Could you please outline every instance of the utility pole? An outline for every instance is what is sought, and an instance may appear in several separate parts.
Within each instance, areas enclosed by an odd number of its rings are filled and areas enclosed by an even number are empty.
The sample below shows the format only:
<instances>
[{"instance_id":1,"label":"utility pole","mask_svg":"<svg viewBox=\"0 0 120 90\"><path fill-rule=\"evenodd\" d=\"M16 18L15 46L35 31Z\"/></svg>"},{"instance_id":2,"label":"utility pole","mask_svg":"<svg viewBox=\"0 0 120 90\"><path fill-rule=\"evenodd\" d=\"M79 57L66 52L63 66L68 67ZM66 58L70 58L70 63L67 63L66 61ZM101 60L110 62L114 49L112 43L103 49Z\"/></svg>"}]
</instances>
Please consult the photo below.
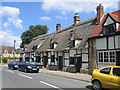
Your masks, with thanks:
<instances>
[{"instance_id":1,"label":"utility pole","mask_svg":"<svg viewBox=\"0 0 120 90\"><path fill-rule=\"evenodd\" d=\"M15 62L15 46L16 40L14 40L14 51L13 56Z\"/></svg>"},{"instance_id":2,"label":"utility pole","mask_svg":"<svg viewBox=\"0 0 120 90\"><path fill-rule=\"evenodd\" d=\"M1 64L2 66L2 52L0 55Z\"/></svg>"}]
</instances>

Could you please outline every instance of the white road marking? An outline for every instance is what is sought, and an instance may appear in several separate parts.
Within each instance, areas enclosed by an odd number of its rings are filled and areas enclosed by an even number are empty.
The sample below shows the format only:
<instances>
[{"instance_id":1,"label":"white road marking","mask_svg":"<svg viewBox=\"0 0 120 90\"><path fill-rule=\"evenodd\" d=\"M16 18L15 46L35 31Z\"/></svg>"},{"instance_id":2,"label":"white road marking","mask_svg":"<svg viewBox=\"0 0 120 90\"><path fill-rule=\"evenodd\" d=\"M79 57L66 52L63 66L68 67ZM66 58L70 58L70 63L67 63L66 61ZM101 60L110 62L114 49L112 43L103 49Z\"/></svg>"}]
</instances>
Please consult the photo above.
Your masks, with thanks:
<instances>
[{"instance_id":1,"label":"white road marking","mask_svg":"<svg viewBox=\"0 0 120 90\"><path fill-rule=\"evenodd\" d=\"M14 73L14 72L10 70L6 70L7 72Z\"/></svg>"},{"instance_id":2,"label":"white road marking","mask_svg":"<svg viewBox=\"0 0 120 90\"><path fill-rule=\"evenodd\" d=\"M55 88L60 89L60 88L50 84L43 81L40 81L40 83L42 83L51 87Z\"/></svg>"},{"instance_id":3,"label":"white road marking","mask_svg":"<svg viewBox=\"0 0 120 90\"><path fill-rule=\"evenodd\" d=\"M33 78L20 73L18 73L18 75L31 79L33 79Z\"/></svg>"},{"instance_id":4,"label":"white road marking","mask_svg":"<svg viewBox=\"0 0 120 90\"><path fill-rule=\"evenodd\" d=\"M1 72L2 70L2 68L0 68Z\"/></svg>"}]
</instances>

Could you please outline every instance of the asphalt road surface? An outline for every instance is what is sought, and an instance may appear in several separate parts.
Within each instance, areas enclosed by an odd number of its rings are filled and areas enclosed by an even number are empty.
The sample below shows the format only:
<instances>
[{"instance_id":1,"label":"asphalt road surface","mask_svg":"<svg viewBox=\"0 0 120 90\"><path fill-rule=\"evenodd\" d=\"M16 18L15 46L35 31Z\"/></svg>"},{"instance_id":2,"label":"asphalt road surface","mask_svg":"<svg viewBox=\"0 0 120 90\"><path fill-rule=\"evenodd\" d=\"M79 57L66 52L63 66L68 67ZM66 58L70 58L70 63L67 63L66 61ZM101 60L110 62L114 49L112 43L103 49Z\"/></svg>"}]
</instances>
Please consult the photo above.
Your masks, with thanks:
<instances>
[{"instance_id":1,"label":"asphalt road surface","mask_svg":"<svg viewBox=\"0 0 120 90\"><path fill-rule=\"evenodd\" d=\"M17 70L10 70L5 66L1 67L0 68L0 82L1 80L0 85L1 85L3 89L1 90L40 90L44 89L49 90L67 90L74 89L81 90L79 89L84 90L82 89L87 90L91 90L92 87L90 82L88 82L77 80L67 78L56 76L51 75L40 72L38 73L29 73L21 72ZM6 89L3 88L8 88ZM1 84L2 82L2 86ZM12 89L9 89L10 88ZM28 88L30 89L27 89Z\"/></svg>"}]
</instances>

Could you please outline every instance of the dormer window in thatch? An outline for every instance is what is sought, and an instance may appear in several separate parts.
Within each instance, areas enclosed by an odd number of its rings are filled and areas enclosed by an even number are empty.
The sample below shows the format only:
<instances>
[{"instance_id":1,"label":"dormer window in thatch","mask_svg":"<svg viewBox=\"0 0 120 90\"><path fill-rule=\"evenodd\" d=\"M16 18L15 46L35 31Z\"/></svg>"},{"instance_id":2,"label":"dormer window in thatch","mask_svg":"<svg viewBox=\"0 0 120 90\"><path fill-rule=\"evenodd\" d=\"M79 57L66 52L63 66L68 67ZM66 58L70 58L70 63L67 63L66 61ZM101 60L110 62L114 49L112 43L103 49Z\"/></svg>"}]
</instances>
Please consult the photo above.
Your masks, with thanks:
<instances>
[{"instance_id":1,"label":"dormer window in thatch","mask_svg":"<svg viewBox=\"0 0 120 90\"><path fill-rule=\"evenodd\" d=\"M70 47L71 48L75 47L75 40L71 40Z\"/></svg>"},{"instance_id":2,"label":"dormer window in thatch","mask_svg":"<svg viewBox=\"0 0 120 90\"><path fill-rule=\"evenodd\" d=\"M50 49L55 49L57 45L57 43L55 42L51 42L50 45Z\"/></svg>"},{"instance_id":3,"label":"dormer window in thatch","mask_svg":"<svg viewBox=\"0 0 120 90\"><path fill-rule=\"evenodd\" d=\"M37 46L33 46L33 48L31 49L36 50L37 48Z\"/></svg>"}]
</instances>

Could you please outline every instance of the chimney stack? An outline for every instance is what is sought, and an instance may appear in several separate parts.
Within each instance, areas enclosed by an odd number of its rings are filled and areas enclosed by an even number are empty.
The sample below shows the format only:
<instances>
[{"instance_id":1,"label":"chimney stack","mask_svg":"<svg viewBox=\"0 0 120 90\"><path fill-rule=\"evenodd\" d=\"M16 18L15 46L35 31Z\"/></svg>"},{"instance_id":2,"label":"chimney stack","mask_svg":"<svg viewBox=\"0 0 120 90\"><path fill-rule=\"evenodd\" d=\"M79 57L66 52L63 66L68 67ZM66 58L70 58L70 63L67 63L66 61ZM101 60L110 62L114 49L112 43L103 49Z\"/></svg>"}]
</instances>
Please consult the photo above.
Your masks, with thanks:
<instances>
[{"instance_id":1,"label":"chimney stack","mask_svg":"<svg viewBox=\"0 0 120 90\"><path fill-rule=\"evenodd\" d=\"M56 31L57 31L61 29L61 25L59 24L57 24L56 27Z\"/></svg>"},{"instance_id":2,"label":"chimney stack","mask_svg":"<svg viewBox=\"0 0 120 90\"><path fill-rule=\"evenodd\" d=\"M101 19L104 14L104 8L100 3L99 6L98 5L96 11L97 9L97 23L95 24L99 24Z\"/></svg>"},{"instance_id":3,"label":"chimney stack","mask_svg":"<svg viewBox=\"0 0 120 90\"><path fill-rule=\"evenodd\" d=\"M79 18L78 13L75 13L74 20L74 25L78 24L80 21L80 16Z\"/></svg>"}]
</instances>

